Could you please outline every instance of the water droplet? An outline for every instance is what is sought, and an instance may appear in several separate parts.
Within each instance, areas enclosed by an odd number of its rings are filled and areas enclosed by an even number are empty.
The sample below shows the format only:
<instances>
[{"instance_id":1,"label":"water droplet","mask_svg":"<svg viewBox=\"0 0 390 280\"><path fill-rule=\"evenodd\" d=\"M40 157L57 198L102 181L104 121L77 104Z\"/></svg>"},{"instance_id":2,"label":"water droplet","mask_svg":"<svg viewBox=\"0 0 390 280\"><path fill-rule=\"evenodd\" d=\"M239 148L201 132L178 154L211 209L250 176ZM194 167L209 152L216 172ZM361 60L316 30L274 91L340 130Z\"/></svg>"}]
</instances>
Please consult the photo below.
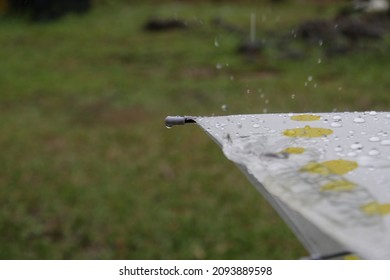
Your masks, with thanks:
<instances>
[{"instance_id":1,"label":"water droplet","mask_svg":"<svg viewBox=\"0 0 390 280\"><path fill-rule=\"evenodd\" d=\"M320 64L322 63L322 59L320 58L318 58L317 63Z\"/></svg>"},{"instance_id":2,"label":"water droplet","mask_svg":"<svg viewBox=\"0 0 390 280\"><path fill-rule=\"evenodd\" d=\"M368 114L372 116L376 116L377 114L377 112L375 111L370 111Z\"/></svg>"},{"instance_id":3,"label":"water droplet","mask_svg":"<svg viewBox=\"0 0 390 280\"><path fill-rule=\"evenodd\" d=\"M308 86L308 82L305 82L304 86L305 85L306 88Z\"/></svg>"},{"instance_id":4,"label":"water droplet","mask_svg":"<svg viewBox=\"0 0 390 280\"><path fill-rule=\"evenodd\" d=\"M390 146L390 140L382 140L381 143L381 145L388 146Z\"/></svg>"},{"instance_id":5,"label":"water droplet","mask_svg":"<svg viewBox=\"0 0 390 280\"><path fill-rule=\"evenodd\" d=\"M373 142L377 142L381 139L378 137L373 136L375 137L371 137L370 136L369 141Z\"/></svg>"},{"instance_id":6,"label":"water droplet","mask_svg":"<svg viewBox=\"0 0 390 280\"><path fill-rule=\"evenodd\" d=\"M354 118L353 122L358 123L363 123L366 121L361 117L357 117L355 118Z\"/></svg>"},{"instance_id":7,"label":"water droplet","mask_svg":"<svg viewBox=\"0 0 390 280\"><path fill-rule=\"evenodd\" d=\"M354 152L350 152L346 155L350 157L355 157L356 155L356 153Z\"/></svg>"},{"instance_id":8,"label":"water droplet","mask_svg":"<svg viewBox=\"0 0 390 280\"><path fill-rule=\"evenodd\" d=\"M221 107L221 108L223 111L227 111L228 107L226 104L223 104Z\"/></svg>"},{"instance_id":9,"label":"water droplet","mask_svg":"<svg viewBox=\"0 0 390 280\"><path fill-rule=\"evenodd\" d=\"M331 127L336 127L334 128L338 127L342 127L342 124L339 122L332 122L331 125Z\"/></svg>"},{"instance_id":10,"label":"water droplet","mask_svg":"<svg viewBox=\"0 0 390 280\"><path fill-rule=\"evenodd\" d=\"M292 94L291 97L291 99L295 99L295 94Z\"/></svg>"},{"instance_id":11,"label":"water droplet","mask_svg":"<svg viewBox=\"0 0 390 280\"><path fill-rule=\"evenodd\" d=\"M264 107L263 112L265 115L268 111L268 109L266 108L265 109Z\"/></svg>"},{"instance_id":12,"label":"water droplet","mask_svg":"<svg viewBox=\"0 0 390 280\"><path fill-rule=\"evenodd\" d=\"M263 102L266 104L269 104L269 99L267 99Z\"/></svg>"},{"instance_id":13,"label":"water droplet","mask_svg":"<svg viewBox=\"0 0 390 280\"><path fill-rule=\"evenodd\" d=\"M217 47L221 46L219 44L218 38L215 38L214 42L214 46Z\"/></svg>"},{"instance_id":14,"label":"water droplet","mask_svg":"<svg viewBox=\"0 0 390 280\"><path fill-rule=\"evenodd\" d=\"M333 116L333 120L337 121L341 121L342 117L338 115L334 115L336 116Z\"/></svg>"},{"instance_id":15,"label":"water droplet","mask_svg":"<svg viewBox=\"0 0 390 280\"><path fill-rule=\"evenodd\" d=\"M322 46L323 45L323 41L321 40L319 40L319 46Z\"/></svg>"},{"instance_id":16,"label":"water droplet","mask_svg":"<svg viewBox=\"0 0 390 280\"><path fill-rule=\"evenodd\" d=\"M311 82L313 79L313 77L312 76L308 76L307 81Z\"/></svg>"},{"instance_id":17,"label":"water droplet","mask_svg":"<svg viewBox=\"0 0 390 280\"><path fill-rule=\"evenodd\" d=\"M219 63L216 64L216 69L221 70L223 67L223 65Z\"/></svg>"},{"instance_id":18,"label":"water droplet","mask_svg":"<svg viewBox=\"0 0 390 280\"><path fill-rule=\"evenodd\" d=\"M349 147L352 149L357 150L361 150L363 147L364 146L360 143L357 142L353 144Z\"/></svg>"},{"instance_id":19,"label":"water droplet","mask_svg":"<svg viewBox=\"0 0 390 280\"><path fill-rule=\"evenodd\" d=\"M343 151L343 148L339 145L337 146L333 149L337 152L339 152Z\"/></svg>"},{"instance_id":20,"label":"water droplet","mask_svg":"<svg viewBox=\"0 0 390 280\"><path fill-rule=\"evenodd\" d=\"M380 153L377 149L373 148L375 149L371 149L368 153L368 155L373 156L379 155Z\"/></svg>"},{"instance_id":21,"label":"water droplet","mask_svg":"<svg viewBox=\"0 0 390 280\"><path fill-rule=\"evenodd\" d=\"M317 88L318 84L316 83L312 86L315 88Z\"/></svg>"}]
</instances>

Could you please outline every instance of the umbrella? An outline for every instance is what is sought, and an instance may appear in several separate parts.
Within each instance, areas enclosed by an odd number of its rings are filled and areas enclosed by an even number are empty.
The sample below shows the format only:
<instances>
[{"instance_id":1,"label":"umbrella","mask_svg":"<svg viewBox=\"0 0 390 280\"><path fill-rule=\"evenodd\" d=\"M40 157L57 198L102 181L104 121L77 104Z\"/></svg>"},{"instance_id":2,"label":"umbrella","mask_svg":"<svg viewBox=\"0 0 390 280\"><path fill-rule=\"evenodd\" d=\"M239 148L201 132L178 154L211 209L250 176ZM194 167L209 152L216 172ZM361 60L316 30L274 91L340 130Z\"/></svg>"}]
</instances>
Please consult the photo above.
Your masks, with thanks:
<instances>
[{"instance_id":1,"label":"umbrella","mask_svg":"<svg viewBox=\"0 0 390 280\"><path fill-rule=\"evenodd\" d=\"M308 251L313 259L339 258L351 254L363 259L390 259L390 135L388 129L390 122L390 112L364 112L285 114L262 114L207 117L167 117L165 121L168 127L188 123L196 123L221 147L226 157L237 165L261 194L265 197L289 226Z\"/></svg>"}]
</instances>

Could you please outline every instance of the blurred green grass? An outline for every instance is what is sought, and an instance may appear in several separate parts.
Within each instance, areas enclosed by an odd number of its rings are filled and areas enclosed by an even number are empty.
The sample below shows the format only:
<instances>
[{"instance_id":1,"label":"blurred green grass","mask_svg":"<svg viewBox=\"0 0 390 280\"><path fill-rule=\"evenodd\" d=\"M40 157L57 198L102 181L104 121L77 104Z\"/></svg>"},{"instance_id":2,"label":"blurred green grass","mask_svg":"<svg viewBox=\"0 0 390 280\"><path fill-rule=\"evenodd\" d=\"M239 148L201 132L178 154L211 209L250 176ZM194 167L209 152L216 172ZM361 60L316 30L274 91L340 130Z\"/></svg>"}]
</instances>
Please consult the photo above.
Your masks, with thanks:
<instances>
[{"instance_id":1,"label":"blurred green grass","mask_svg":"<svg viewBox=\"0 0 390 280\"><path fill-rule=\"evenodd\" d=\"M243 4L202 2L192 3L130 3L118 1L99 6L83 17L69 16L50 24L30 24L20 19L0 18L0 148L0 231L0 259L294 259L306 255L305 251L286 226L231 162L227 161L217 146L199 128L188 126L168 131L162 123L166 115L202 115L243 113L366 110L388 110L390 81L387 72L389 63L388 40L371 48L335 58L322 57L316 49L305 59L297 61L283 59L271 50L251 61L234 53L240 40L209 23L215 17L220 17L249 30L249 17L253 11L257 15L259 36L271 31L290 32L291 27L306 18L331 15L336 7L305 3L305 10L300 3L273 5L264 2ZM150 34L142 30L143 24L151 17L178 18L188 21L190 29ZM228 112L221 109L223 104L228 105ZM305 86L310 75L314 79Z\"/></svg>"}]
</instances>

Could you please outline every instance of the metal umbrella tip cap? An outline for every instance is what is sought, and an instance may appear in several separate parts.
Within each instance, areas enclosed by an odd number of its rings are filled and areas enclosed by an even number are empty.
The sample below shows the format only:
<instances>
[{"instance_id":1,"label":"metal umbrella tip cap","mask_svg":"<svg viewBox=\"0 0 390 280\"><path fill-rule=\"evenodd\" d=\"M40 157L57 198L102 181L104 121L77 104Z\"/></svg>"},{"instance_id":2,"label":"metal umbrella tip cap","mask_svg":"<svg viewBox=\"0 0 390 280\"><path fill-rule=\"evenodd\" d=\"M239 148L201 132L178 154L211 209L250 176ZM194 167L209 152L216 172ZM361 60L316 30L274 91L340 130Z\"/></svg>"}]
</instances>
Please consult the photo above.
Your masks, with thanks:
<instances>
[{"instance_id":1,"label":"metal umbrella tip cap","mask_svg":"<svg viewBox=\"0 0 390 280\"><path fill-rule=\"evenodd\" d=\"M165 120L165 124L167 128L170 128L176 125L184 125L186 121L186 119L185 117L177 116L167 116Z\"/></svg>"}]
</instances>

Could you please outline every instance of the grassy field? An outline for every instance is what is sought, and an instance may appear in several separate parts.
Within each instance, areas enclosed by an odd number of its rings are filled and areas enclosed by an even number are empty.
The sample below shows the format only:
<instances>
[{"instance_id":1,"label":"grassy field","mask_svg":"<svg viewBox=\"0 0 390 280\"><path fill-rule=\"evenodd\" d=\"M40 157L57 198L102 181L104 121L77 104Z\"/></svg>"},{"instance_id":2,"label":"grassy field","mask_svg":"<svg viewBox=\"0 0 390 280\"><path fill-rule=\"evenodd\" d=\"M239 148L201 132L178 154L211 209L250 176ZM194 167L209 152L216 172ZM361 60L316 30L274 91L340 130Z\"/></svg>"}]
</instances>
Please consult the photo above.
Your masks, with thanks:
<instances>
[{"instance_id":1,"label":"grassy field","mask_svg":"<svg viewBox=\"0 0 390 280\"><path fill-rule=\"evenodd\" d=\"M117 1L112 5L103 4L84 16L68 16L56 22L32 24L20 19L5 17L0 19L0 229L0 259L297 259L307 254L287 227L232 163L226 160L217 146L196 126L188 126L167 130L162 122L167 115L211 115L243 113L366 110L388 110L390 104L388 71L389 63L389 40L364 46L347 55L329 58L323 55L320 46L306 51L307 56L298 60L287 59L273 48L266 49L262 54L249 58L234 53L240 41L239 37L211 24L212 18L219 17L249 32L250 13L256 13L258 37L276 38L276 34L289 34L298 22L305 19L332 16L336 7L298 2L274 5L268 3L246 4L178 3L150 4L146 1L136 4ZM156 33L146 32L141 28L150 17L183 19L189 24L187 29Z\"/></svg>"}]
</instances>

